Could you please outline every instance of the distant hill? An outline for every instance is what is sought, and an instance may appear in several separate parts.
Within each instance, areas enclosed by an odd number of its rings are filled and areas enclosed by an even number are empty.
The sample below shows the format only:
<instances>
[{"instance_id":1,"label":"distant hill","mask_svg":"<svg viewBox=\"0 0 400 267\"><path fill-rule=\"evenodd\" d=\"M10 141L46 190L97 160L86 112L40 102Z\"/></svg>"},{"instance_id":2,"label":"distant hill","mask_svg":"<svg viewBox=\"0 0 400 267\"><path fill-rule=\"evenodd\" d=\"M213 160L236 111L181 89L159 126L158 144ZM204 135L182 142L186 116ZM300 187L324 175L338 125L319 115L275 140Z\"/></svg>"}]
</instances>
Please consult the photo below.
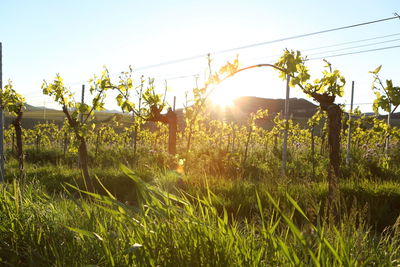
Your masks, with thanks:
<instances>
[{"instance_id":1,"label":"distant hill","mask_svg":"<svg viewBox=\"0 0 400 267\"><path fill-rule=\"evenodd\" d=\"M238 97L234 102L234 105L226 108L222 108L216 105L209 105L207 110L211 111L212 117L216 119L222 119L230 121L235 121L239 123L245 123L249 117L250 113L255 112L260 109L268 109L268 118L259 122L259 124L268 128L272 125L271 121L278 112L283 113L284 109L284 99L271 99L248 96ZM61 110L47 108L40 106L33 106L26 103L26 110L23 117L22 122L24 128L31 128L38 123L53 122L60 125L63 123L65 116ZM289 111L294 120L304 126L306 122L315 112L318 106L305 99L291 98L289 101ZM96 113L96 121L105 123L115 118L119 121L123 121L129 125L132 119L116 110L107 110ZM183 109L177 109L178 123L180 130L184 125ZM392 117L392 123L396 126L400 126L400 113L395 113ZM12 117L6 113L5 116L5 122L6 128L11 123ZM379 119L386 119L387 115L379 115ZM370 116L376 116L372 113L365 113Z\"/></svg>"},{"instance_id":2,"label":"distant hill","mask_svg":"<svg viewBox=\"0 0 400 267\"><path fill-rule=\"evenodd\" d=\"M41 106L35 106L25 103L26 111L43 111L45 109L47 111L61 111L61 109L57 110L58 109L52 109L47 107ZM119 110L112 109L114 110L108 110L98 111L101 113L106 113L119 114L123 113Z\"/></svg>"},{"instance_id":3,"label":"distant hill","mask_svg":"<svg viewBox=\"0 0 400 267\"><path fill-rule=\"evenodd\" d=\"M105 113L120 114L124 113L120 110L118 110L112 109L114 110L109 110L105 109L107 110L103 110L99 112Z\"/></svg>"},{"instance_id":4,"label":"distant hill","mask_svg":"<svg viewBox=\"0 0 400 267\"><path fill-rule=\"evenodd\" d=\"M275 114L279 112L283 113L285 106L285 99L269 99L256 97L246 96L237 98L234 102L234 106L230 109L238 109L243 112L250 114L251 112L255 112L260 109L268 109L269 114ZM304 99L290 98L289 101L289 111L292 116L297 117L311 117L315 112L318 106Z\"/></svg>"},{"instance_id":5,"label":"distant hill","mask_svg":"<svg viewBox=\"0 0 400 267\"><path fill-rule=\"evenodd\" d=\"M54 123L58 125L62 125L64 121L65 117L64 112L60 109L53 109L41 106L34 106L29 104L25 104L26 110L24 111L21 123L23 128L29 129L33 128L36 124L49 122ZM96 113L96 117L95 122L105 122L110 121L112 117L117 116L122 116L120 112L108 111L101 111ZM7 112L5 114L5 127L8 128L14 118Z\"/></svg>"},{"instance_id":6,"label":"distant hill","mask_svg":"<svg viewBox=\"0 0 400 267\"><path fill-rule=\"evenodd\" d=\"M41 106L35 106L25 103L26 111L43 111L44 109L52 111L56 110L54 109L52 109Z\"/></svg>"},{"instance_id":7,"label":"distant hill","mask_svg":"<svg viewBox=\"0 0 400 267\"><path fill-rule=\"evenodd\" d=\"M279 112L283 114L285 99L271 99L249 96L238 97L234 102L233 105L222 109L219 105L210 105L208 108L211 113L213 118L218 119L224 119L241 123L245 123L249 117L250 114L256 112L260 109L267 109L269 115L267 119L260 121L260 124L264 126L271 123L270 122ZM290 115L298 121L303 121L311 117L315 113L318 106L305 99L291 98L289 100L289 109ZM179 128L184 127L183 109L177 109L178 122Z\"/></svg>"}]
</instances>

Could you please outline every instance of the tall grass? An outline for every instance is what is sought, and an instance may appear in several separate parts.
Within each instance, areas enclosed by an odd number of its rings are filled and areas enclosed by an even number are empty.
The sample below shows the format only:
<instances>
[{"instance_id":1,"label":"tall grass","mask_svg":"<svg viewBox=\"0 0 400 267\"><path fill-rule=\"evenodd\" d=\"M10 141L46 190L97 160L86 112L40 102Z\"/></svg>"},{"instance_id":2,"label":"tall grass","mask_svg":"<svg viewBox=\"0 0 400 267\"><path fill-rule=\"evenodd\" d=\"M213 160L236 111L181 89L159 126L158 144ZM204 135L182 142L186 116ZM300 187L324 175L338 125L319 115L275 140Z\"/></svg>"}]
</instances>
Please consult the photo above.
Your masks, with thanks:
<instances>
[{"instance_id":1,"label":"tall grass","mask_svg":"<svg viewBox=\"0 0 400 267\"><path fill-rule=\"evenodd\" d=\"M124 172L134 185L134 190L130 193L135 194L137 201L134 205L128 205L117 200L115 196L104 187L105 195L90 193L81 190L70 184L64 194L47 195L39 183L31 182L23 184L16 182L0 186L0 253L1 263L5 266L82 266L86 265L107 266L356 266L396 266L400 257L400 229L398 224L388 229L380 236L374 235L364 223L360 222L360 217L354 213L335 222L325 221L324 217L310 218L297 202L287 194L284 199L279 200L266 193L266 200L260 197L259 192L255 192L255 204L259 214L252 219L238 220L224 208L217 208L215 202L217 198L208 188L205 197L183 193L173 195L143 181L133 172L125 168ZM83 197L77 198L68 192L76 189ZM300 216L303 220L296 220Z\"/></svg>"}]
</instances>

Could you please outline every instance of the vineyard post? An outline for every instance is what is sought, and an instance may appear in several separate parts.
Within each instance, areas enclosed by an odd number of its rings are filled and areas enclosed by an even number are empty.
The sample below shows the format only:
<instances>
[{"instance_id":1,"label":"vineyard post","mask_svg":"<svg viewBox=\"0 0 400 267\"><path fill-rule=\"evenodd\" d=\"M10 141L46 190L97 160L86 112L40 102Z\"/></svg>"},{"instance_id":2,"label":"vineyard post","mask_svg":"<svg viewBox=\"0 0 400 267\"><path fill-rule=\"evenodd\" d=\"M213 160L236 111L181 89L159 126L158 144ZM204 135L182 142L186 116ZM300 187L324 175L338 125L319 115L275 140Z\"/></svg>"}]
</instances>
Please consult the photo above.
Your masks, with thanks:
<instances>
[{"instance_id":1,"label":"vineyard post","mask_svg":"<svg viewBox=\"0 0 400 267\"><path fill-rule=\"evenodd\" d=\"M312 178L314 181L315 175L315 147L314 130L314 123L311 127L311 153L312 169Z\"/></svg>"},{"instance_id":2,"label":"vineyard post","mask_svg":"<svg viewBox=\"0 0 400 267\"><path fill-rule=\"evenodd\" d=\"M350 154L351 136L351 128L352 118L353 106L354 88L354 81L352 81L351 101L350 107L349 118L348 133L347 140L347 144L346 161L346 165L349 165L350 161Z\"/></svg>"},{"instance_id":3,"label":"vineyard post","mask_svg":"<svg viewBox=\"0 0 400 267\"><path fill-rule=\"evenodd\" d=\"M84 103L84 98L85 90L85 86L83 83L82 87L81 102L82 106ZM80 121L82 124L83 120L83 113L81 113L80 116Z\"/></svg>"},{"instance_id":4,"label":"vineyard post","mask_svg":"<svg viewBox=\"0 0 400 267\"><path fill-rule=\"evenodd\" d=\"M63 149L63 154L64 158L65 158L67 150L68 144L68 135L66 131L64 134Z\"/></svg>"},{"instance_id":5,"label":"vineyard post","mask_svg":"<svg viewBox=\"0 0 400 267\"><path fill-rule=\"evenodd\" d=\"M134 156L136 156L137 150L138 132L139 132L141 127L141 123L138 123L135 118L136 115L134 111L133 113L134 131L133 135L134 151ZM139 94L138 105L138 114L137 114L140 119L141 116L141 109L143 93L143 76L142 76Z\"/></svg>"},{"instance_id":6,"label":"vineyard post","mask_svg":"<svg viewBox=\"0 0 400 267\"><path fill-rule=\"evenodd\" d=\"M84 103L85 86L83 83L82 87L81 100L81 105L85 104ZM84 119L83 118L83 113L81 113L79 118L81 123L83 123ZM80 153L78 153L78 164L80 167L81 162Z\"/></svg>"},{"instance_id":7,"label":"vineyard post","mask_svg":"<svg viewBox=\"0 0 400 267\"><path fill-rule=\"evenodd\" d=\"M99 129L97 133L96 143L95 150L95 157L97 157L99 144L100 142L101 134L101 130Z\"/></svg>"},{"instance_id":8,"label":"vineyard post","mask_svg":"<svg viewBox=\"0 0 400 267\"><path fill-rule=\"evenodd\" d=\"M0 182L4 181L5 176L4 159L4 115L3 110L4 109L0 108ZM0 89L3 90L3 86L2 81L3 83L2 76L2 44L0 41Z\"/></svg>"},{"instance_id":9,"label":"vineyard post","mask_svg":"<svg viewBox=\"0 0 400 267\"><path fill-rule=\"evenodd\" d=\"M390 130L391 116L392 110L392 106L390 102L389 105L389 110L387 120L388 129ZM385 152L387 156L389 152L390 136L388 133L385 144Z\"/></svg>"},{"instance_id":10,"label":"vineyard post","mask_svg":"<svg viewBox=\"0 0 400 267\"><path fill-rule=\"evenodd\" d=\"M36 137L36 150L39 151L40 149L40 136L37 132Z\"/></svg>"},{"instance_id":11,"label":"vineyard post","mask_svg":"<svg viewBox=\"0 0 400 267\"><path fill-rule=\"evenodd\" d=\"M290 89L289 85L290 81L290 77L288 74L286 80L287 80L286 89L286 95L285 102L284 117L285 123L284 136L282 154L282 176L285 176L286 174L287 151L288 127L289 129L289 103Z\"/></svg>"}]
</instances>

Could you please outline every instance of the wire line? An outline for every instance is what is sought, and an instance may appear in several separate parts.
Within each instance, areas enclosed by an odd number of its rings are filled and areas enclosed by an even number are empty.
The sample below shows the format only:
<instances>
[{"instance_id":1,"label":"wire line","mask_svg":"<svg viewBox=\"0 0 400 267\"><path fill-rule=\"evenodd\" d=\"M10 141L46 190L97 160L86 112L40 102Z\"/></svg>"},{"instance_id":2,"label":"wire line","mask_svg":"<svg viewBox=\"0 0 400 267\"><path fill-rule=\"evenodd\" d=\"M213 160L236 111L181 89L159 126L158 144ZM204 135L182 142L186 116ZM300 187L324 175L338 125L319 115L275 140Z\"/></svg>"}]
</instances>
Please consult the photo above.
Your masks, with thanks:
<instances>
[{"instance_id":1,"label":"wire line","mask_svg":"<svg viewBox=\"0 0 400 267\"><path fill-rule=\"evenodd\" d=\"M214 55L255 47L284 41L288 40L297 39L320 34L336 31L357 27L378 23L395 19L400 19L400 16L395 13L393 17L390 17L382 19L365 22L341 27L333 28L325 30L298 35L257 43L238 47L216 51L210 53L197 55L184 58L177 59L163 62L155 64L139 67L134 69L135 71L139 71L169 65L183 62L206 57L211 54ZM396 47L385 48L375 49L363 51L354 52L354 54L367 52L387 49ZM81 81L65 84L70 86L79 84L83 83L87 83L87 81ZM369 40L375 39L382 38L395 35L399 35L400 33L390 35L368 39L364 39ZM333 57L338 56L349 55L353 53L346 53L337 55L327 56L328 57ZM318 48L313 48L305 50L307 51L324 48L323 46ZM335 44L327 47L342 45L347 43L341 43L343 44ZM115 76L120 74L120 72L109 75L111 76ZM358 41L346 42L349 43L356 42L360 42L364 40L360 40ZM317 58L308 59L311 60L323 58L326 57L321 57Z\"/></svg>"},{"instance_id":2,"label":"wire line","mask_svg":"<svg viewBox=\"0 0 400 267\"><path fill-rule=\"evenodd\" d=\"M371 38L364 39L351 41L347 42L339 43L331 45L324 46L307 49L303 49L302 51L304 52L305 51L320 50L318 49L328 48L345 45L348 44L358 43L361 42L373 40L380 39L388 37L396 36L400 35L400 33L396 33L394 34L387 35L381 36L379 36Z\"/></svg>"},{"instance_id":3,"label":"wire line","mask_svg":"<svg viewBox=\"0 0 400 267\"><path fill-rule=\"evenodd\" d=\"M395 16L387 18L371 21L340 27L325 30L304 34L277 39L248 45L227 49L211 52L206 54L202 54L178 59L155 64L136 68L136 70L142 70L168 65L174 64L191 60L199 58L204 58L211 54L214 55L245 49L279 42L296 39L302 38L315 35L336 31L357 27L386 21L400 18L397 14Z\"/></svg>"},{"instance_id":4,"label":"wire line","mask_svg":"<svg viewBox=\"0 0 400 267\"><path fill-rule=\"evenodd\" d=\"M396 45L396 46L383 47L374 49L364 50L352 52L339 54L329 55L321 57L310 58L306 60L314 60L327 58L334 57L344 56L348 55L359 54L369 52L384 50L396 48L399 48L400 46L400 45Z\"/></svg>"},{"instance_id":5,"label":"wire line","mask_svg":"<svg viewBox=\"0 0 400 267\"><path fill-rule=\"evenodd\" d=\"M327 48L335 47L344 45L368 41L372 40L381 39L389 37L396 36L400 35L400 33L396 33L394 34L386 35L369 38L359 40L355 40L341 43L335 43L337 44L323 46L305 49L297 49L300 50L303 54L303 52L317 50ZM258 57L246 58L243 60L257 60L273 58L279 57L282 55L280 54L276 54L274 55ZM385 42L390 42L388 41L382 41ZM343 48L343 50L346 49L348 48ZM322 52L320 53L324 53L326 52ZM377 44L379 43L374 43Z\"/></svg>"},{"instance_id":6,"label":"wire line","mask_svg":"<svg viewBox=\"0 0 400 267\"><path fill-rule=\"evenodd\" d=\"M316 53L310 54L307 56L312 56L317 55L324 54L328 53L341 51L351 49L363 47L386 43L398 41L400 40L400 38L396 38L398 39L393 39L384 41L367 44L360 45L347 47L344 48L327 51L320 52Z\"/></svg>"}]
</instances>

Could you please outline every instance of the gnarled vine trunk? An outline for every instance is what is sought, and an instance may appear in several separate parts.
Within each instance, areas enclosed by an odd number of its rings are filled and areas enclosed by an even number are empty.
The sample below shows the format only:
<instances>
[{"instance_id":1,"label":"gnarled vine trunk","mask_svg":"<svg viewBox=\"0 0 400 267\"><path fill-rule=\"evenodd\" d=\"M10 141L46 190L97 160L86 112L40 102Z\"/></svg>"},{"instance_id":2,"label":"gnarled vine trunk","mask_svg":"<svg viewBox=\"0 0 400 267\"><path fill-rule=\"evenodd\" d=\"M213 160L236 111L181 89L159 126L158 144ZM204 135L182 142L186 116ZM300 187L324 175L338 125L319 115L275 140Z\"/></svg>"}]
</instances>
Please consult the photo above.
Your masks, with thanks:
<instances>
[{"instance_id":1,"label":"gnarled vine trunk","mask_svg":"<svg viewBox=\"0 0 400 267\"><path fill-rule=\"evenodd\" d=\"M339 106L335 104L331 104L327 109L328 119L328 135L329 157L330 161L328 172L329 191L328 196L330 201L332 202L336 195L338 189L338 185L340 162L340 143L341 121L341 114L342 112Z\"/></svg>"},{"instance_id":2,"label":"gnarled vine trunk","mask_svg":"<svg viewBox=\"0 0 400 267\"><path fill-rule=\"evenodd\" d=\"M329 157L328 180L328 199L329 203L332 203L338 194L338 184L340 165L340 142L341 124L342 112L339 106L334 103L335 97L330 95L313 93L312 97L319 102L322 110L327 112L328 118L328 137Z\"/></svg>"},{"instance_id":3,"label":"gnarled vine trunk","mask_svg":"<svg viewBox=\"0 0 400 267\"><path fill-rule=\"evenodd\" d=\"M83 173L83 174L87 188L88 190L93 192L94 190L94 186L92 182L92 180L89 174L88 163L88 153L86 141L84 137L80 136L78 137L80 144L78 149L79 157L79 164Z\"/></svg>"},{"instance_id":4,"label":"gnarled vine trunk","mask_svg":"<svg viewBox=\"0 0 400 267\"><path fill-rule=\"evenodd\" d=\"M84 137L79 133L78 124L79 122L75 119L70 116L68 109L64 105L63 110L63 111L67 118L68 122L73 129L76 137L79 141L79 146L78 150L79 156L79 164L83 174L86 186L88 191L94 192L94 186L91 178L89 173L88 162L88 153L86 141Z\"/></svg>"},{"instance_id":5,"label":"gnarled vine trunk","mask_svg":"<svg viewBox=\"0 0 400 267\"><path fill-rule=\"evenodd\" d=\"M167 114L160 114L160 110L156 107L153 106L152 108L151 106L152 116L149 120L150 121L158 121L168 125L169 127L168 150L170 154L175 155L176 153L176 146L177 124L177 117L176 112L171 109L168 110Z\"/></svg>"}]
</instances>

